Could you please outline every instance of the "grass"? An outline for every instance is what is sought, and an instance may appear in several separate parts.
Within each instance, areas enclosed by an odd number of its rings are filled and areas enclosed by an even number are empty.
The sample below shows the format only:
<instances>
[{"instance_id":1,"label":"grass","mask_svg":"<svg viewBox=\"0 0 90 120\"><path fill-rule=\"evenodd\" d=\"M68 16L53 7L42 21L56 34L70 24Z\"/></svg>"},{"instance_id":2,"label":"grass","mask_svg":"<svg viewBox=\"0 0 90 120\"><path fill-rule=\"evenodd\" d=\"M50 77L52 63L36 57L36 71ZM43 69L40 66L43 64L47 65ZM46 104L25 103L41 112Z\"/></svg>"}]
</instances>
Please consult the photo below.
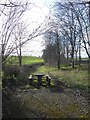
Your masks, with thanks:
<instances>
[{"instance_id":1,"label":"grass","mask_svg":"<svg viewBox=\"0 0 90 120\"><path fill-rule=\"evenodd\" d=\"M49 72L53 72L58 70L57 67L53 67L45 66L40 66L42 67L38 67L37 72L44 73L44 74L48 74Z\"/></svg>"},{"instance_id":2,"label":"grass","mask_svg":"<svg viewBox=\"0 0 90 120\"><path fill-rule=\"evenodd\" d=\"M41 57L27 56L22 56L22 62L23 66L25 64L31 64L44 62L44 61ZM12 56L10 59L10 63L16 65L18 65L19 64L18 59L18 57L16 56Z\"/></svg>"},{"instance_id":3,"label":"grass","mask_svg":"<svg viewBox=\"0 0 90 120\"><path fill-rule=\"evenodd\" d=\"M69 86L74 86L72 87L76 86L74 87L78 86L79 87L80 86L87 87L88 83L88 75L87 71L79 71L74 70L70 71L66 71L62 72L64 71L57 71L52 73L59 78L61 79L59 80L61 80L67 84Z\"/></svg>"},{"instance_id":4,"label":"grass","mask_svg":"<svg viewBox=\"0 0 90 120\"><path fill-rule=\"evenodd\" d=\"M49 74L53 77L52 78L54 77L59 79L58 80L62 81L63 82L69 87L71 87L81 89L87 89L88 85L88 70L87 69L83 69L83 66L81 69L78 67L75 69L73 69L69 67L64 67L66 68L62 67L59 71L56 67L52 67L42 66L38 68L37 71L40 72L47 74Z\"/></svg>"},{"instance_id":5,"label":"grass","mask_svg":"<svg viewBox=\"0 0 90 120\"><path fill-rule=\"evenodd\" d=\"M27 56L23 56L23 58L22 63L25 64L31 64L44 62L44 60L40 57Z\"/></svg>"}]
</instances>

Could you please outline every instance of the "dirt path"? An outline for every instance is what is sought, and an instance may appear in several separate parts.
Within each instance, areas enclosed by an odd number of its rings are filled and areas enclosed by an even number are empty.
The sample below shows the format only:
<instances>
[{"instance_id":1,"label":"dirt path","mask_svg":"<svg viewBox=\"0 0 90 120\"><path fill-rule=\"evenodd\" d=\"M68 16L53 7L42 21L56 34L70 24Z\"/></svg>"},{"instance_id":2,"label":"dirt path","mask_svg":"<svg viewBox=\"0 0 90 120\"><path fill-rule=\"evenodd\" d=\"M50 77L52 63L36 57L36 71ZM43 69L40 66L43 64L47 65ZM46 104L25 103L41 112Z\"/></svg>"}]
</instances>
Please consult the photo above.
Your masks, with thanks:
<instances>
[{"instance_id":1,"label":"dirt path","mask_svg":"<svg viewBox=\"0 0 90 120\"><path fill-rule=\"evenodd\" d=\"M17 90L14 95L20 102L21 105L24 110L25 113L28 118L42 118L40 117L49 118L87 118L88 112L88 104L87 100L83 97L82 97L78 91L73 91L72 89L66 88L61 89L56 91L52 90L52 88L48 88L42 87L39 89L34 88L28 89L17 89Z\"/></svg>"}]
</instances>

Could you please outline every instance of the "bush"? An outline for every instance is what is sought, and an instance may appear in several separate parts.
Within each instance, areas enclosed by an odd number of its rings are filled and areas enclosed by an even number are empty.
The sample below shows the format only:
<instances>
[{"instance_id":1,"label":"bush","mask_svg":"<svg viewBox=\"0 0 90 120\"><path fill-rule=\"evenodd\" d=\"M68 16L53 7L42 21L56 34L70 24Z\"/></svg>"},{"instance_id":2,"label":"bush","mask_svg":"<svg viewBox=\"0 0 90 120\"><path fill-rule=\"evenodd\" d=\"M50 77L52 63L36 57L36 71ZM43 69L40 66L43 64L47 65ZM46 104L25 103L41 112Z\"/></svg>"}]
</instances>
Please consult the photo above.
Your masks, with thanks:
<instances>
[{"instance_id":1,"label":"bush","mask_svg":"<svg viewBox=\"0 0 90 120\"><path fill-rule=\"evenodd\" d=\"M2 87L5 87L8 86L6 87L15 86L19 83L18 82L19 70L17 66L5 66L3 69L2 83Z\"/></svg>"}]
</instances>

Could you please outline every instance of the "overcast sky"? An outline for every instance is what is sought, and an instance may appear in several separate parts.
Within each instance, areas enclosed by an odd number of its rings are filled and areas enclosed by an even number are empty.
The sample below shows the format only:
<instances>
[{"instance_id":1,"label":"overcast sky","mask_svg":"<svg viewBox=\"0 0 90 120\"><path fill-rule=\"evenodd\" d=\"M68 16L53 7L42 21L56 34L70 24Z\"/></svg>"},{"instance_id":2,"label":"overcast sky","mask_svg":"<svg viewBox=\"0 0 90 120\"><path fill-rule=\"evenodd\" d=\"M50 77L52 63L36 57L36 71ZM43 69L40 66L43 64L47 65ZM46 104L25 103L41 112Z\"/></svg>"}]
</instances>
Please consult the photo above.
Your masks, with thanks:
<instances>
[{"instance_id":1,"label":"overcast sky","mask_svg":"<svg viewBox=\"0 0 90 120\"><path fill-rule=\"evenodd\" d=\"M54 0L22 0L24 3L24 1L28 1L30 3L34 3L33 7L31 8L29 9L31 10L26 11L23 17L22 16L22 21L24 21L24 22L28 27L29 35L31 30L31 34L33 29L38 27L45 19L46 15L47 17L50 11L49 7L50 9L51 5L52 7L54 3ZM26 45L25 44L22 48L22 55L29 55L42 56L42 50L46 47L43 45L44 41L42 37L43 36L40 36L32 40L30 41L32 42L27 42ZM0 26L0 31L3 23L3 17L4 16L0 17L0 23L2 23ZM7 0L0 0L0 3L4 3L4 1L7 2L5 1L9 1Z\"/></svg>"},{"instance_id":2,"label":"overcast sky","mask_svg":"<svg viewBox=\"0 0 90 120\"><path fill-rule=\"evenodd\" d=\"M53 5L53 1L55 0L32 0L35 4L35 5L32 9L25 13L24 18L23 16L24 22L25 20L27 24L30 24L30 28L27 29L32 29L37 26L38 26L38 24L42 23L45 19L45 18L49 13L50 9L48 8L52 7L49 5ZM44 44L44 40L43 40L42 36L40 36L34 39L29 42L24 46L22 51L23 55L31 55L38 56L42 56L42 50L46 47L42 44Z\"/></svg>"}]
</instances>

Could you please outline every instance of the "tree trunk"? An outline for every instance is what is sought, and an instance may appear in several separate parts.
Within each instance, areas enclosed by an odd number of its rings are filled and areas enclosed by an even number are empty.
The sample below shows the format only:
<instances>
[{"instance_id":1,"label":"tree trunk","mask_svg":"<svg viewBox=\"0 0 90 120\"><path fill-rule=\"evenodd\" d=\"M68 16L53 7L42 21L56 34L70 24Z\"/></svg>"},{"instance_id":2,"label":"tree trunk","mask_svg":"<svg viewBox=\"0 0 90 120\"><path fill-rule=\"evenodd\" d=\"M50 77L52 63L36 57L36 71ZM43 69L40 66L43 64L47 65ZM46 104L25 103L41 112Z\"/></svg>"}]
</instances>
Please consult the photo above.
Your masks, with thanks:
<instances>
[{"instance_id":1,"label":"tree trunk","mask_svg":"<svg viewBox=\"0 0 90 120\"><path fill-rule=\"evenodd\" d=\"M74 47L72 47L72 68L75 68L74 63Z\"/></svg>"},{"instance_id":2,"label":"tree trunk","mask_svg":"<svg viewBox=\"0 0 90 120\"><path fill-rule=\"evenodd\" d=\"M56 35L57 47L57 56L58 54L57 63L58 69L60 69L60 50L59 41L58 36L59 38L58 33L58 31L56 31Z\"/></svg>"},{"instance_id":3,"label":"tree trunk","mask_svg":"<svg viewBox=\"0 0 90 120\"><path fill-rule=\"evenodd\" d=\"M76 52L76 66L77 64L77 50Z\"/></svg>"},{"instance_id":4,"label":"tree trunk","mask_svg":"<svg viewBox=\"0 0 90 120\"><path fill-rule=\"evenodd\" d=\"M67 53L67 64L69 61L69 54L68 45L66 49Z\"/></svg>"},{"instance_id":5,"label":"tree trunk","mask_svg":"<svg viewBox=\"0 0 90 120\"><path fill-rule=\"evenodd\" d=\"M22 59L21 48L21 42L20 44L20 50L19 61L19 65L22 66Z\"/></svg>"},{"instance_id":6,"label":"tree trunk","mask_svg":"<svg viewBox=\"0 0 90 120\"><path fill-rule=\"evenodd\" d=\"M79 66L81 66L81 37L79 37Z\"/></svg>"}]
</instances>

